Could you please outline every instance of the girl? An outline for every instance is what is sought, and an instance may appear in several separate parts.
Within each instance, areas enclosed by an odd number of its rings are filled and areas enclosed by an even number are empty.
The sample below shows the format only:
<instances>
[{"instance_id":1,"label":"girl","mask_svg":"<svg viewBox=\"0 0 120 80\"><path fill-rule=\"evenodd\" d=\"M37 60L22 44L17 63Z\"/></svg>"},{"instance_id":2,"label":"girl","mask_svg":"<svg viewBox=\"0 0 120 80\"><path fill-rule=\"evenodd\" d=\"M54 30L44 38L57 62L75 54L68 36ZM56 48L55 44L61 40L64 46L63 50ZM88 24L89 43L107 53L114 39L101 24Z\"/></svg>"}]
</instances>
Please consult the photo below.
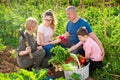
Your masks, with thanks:
<instances>
[{"instance_id":1,"label":"girl","mask_svg":"<svg viewBox=\"0 0 120 80\"><path fill-rule=\"evenodd\" d=\"M54 15L51 10L47 10L44 14L43 19L43 23L39 26L37 34L37 41L39 45L43 46L44 50L45 48L46 53L46 57L48 57L49 58L51 53L50 52L50 51L53 46L53 44L49 43L53 41L53 33L55 29L56 23L56 19Z\"/></svg>"}]
</instances>

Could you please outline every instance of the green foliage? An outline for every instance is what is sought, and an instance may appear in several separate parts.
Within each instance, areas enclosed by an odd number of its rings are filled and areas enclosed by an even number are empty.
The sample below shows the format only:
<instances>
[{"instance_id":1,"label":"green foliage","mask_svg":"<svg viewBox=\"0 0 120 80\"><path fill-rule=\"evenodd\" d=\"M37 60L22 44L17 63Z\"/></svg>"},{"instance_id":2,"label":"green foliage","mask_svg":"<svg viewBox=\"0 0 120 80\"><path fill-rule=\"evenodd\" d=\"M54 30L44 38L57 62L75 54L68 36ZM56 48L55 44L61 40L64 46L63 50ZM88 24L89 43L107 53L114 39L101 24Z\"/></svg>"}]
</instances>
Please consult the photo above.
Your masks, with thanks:
<instances>
[{"instance_id":1,"label":"green foliage","mask_svg":"<svg viewBox=\"0 0 120 80\"><path fill-rule=\"evenodd\" d=\"M72 79L75 80L80 80L80 74L74 73L72 74L71 75Z\"/></svg>"},{"instance_id":2,"label":"green foliage","mask_svg":"<svg viewBox=\"0 0 120 80\"><path fill-rule=\"evenodd\" d=\"M54 55L49 61L49 63L60 64L64 64L66 60L70 55L70 52L69 54L68 49L66 49L60 46L56 46L52 48L51 51Z\"/></svg>"},{"instance_id":3,"label":"green foliage","mask_svg":"<svg viewBox=\"0 0 120 80\"><path fill-rule=\"evenodd\" d=\"M1 51L7 47L4 45L3 46L2 39L0 39L0 51Z\"/></svg>"},{"instance_id":4,"label":"green foliage","mask_svg":"<svg viewBox=\"0 0 120 80\"><path fill-rule=\"evenodd\" d=\"M33 71L29 71L22 69L21 68L18 72L9 74L8 73L2 74L4 73L0 73L0 80L53 80L53 79L49 77L48 69L44 69L46 68L39 70L37 70L33 69ZM55 79L57 80L67 80L62 77L58 78Z\"/></svg>"},{"instance_id":5,"label":"green foliage","mask_svg":"<svg viewBox=\"0 0 120 80\"><path fill-rule=\"evenodd\" d=\"M57 80L67 80L62 77L54 79Z\"/></svg>"},{"instance_id":6,"label":"green foliage","mask_svg":"<svg viewBox=\"0 0 120 80\"><path fill-rule=\"evenodd\" d=\"M15 0L13 3L13 0L7 0L9 1L3 0L1 0L0 7L0 50L4 49L5 46L3 45L15 47L19 44L18 43L19 34L18 30L21 26L24 30L24 26L26 18L30 17L30 16L34 17L38 20L39 24L42 22L42 15L44 11L51 8L55 13L57 18L58 23L56 27L56 32L55 37L59 35L64 33L66 28L67 20L66 16L65 9L68 5L67 1L65 0L55 0L57 1L51 0ZM96 79L99 80L108 79L106 80L115 79L109 74L114 74L119 75L120 73L120 66L119 68L120 62L119 63L120 59L120 33L119 35L120 29L120 6L116 7L109 7L103 8L102 6L99 8L91 6L86 7L88 8L81 9L77 8L77 9L79 16L84 18L89 22L92 27L93 30L98 37L101 41L104 47L105 51L105 57L103 70L99 71L96 71L95 76L97 76ZM76 7L79 5L79 1L81 0L69 0L70 5L75 5ZM95 3L99 0L84 0L84 4L86 5L88 4ZM7 78L10 76L7 74L3 75L1 75L2 77L6 77L7 80L11 80ZM23 77L19 75L19 79L18 79L15 77L12 78L14 79L20 80L24 78ZM119 0L112 0L113 2L117 2ZM106 37L105 39L104 32L106 32ZM59 61L56 57L54 60ZM18 74L13 73L16 75ZM28 75L23 75L26 76ZM105 29L106 27L106 31Z\"/></svg>"},{"instance_id":7,"label":"green foliage","mask_svg":"<svg viewBox=\"0 0 120 80\"><path fill-rule=\"evenodd\" d=\"M48 76L48 70L46 69L42 69L38 71L37 70L29 71L22 69L20 69L18 73L4 74L0 73L0 80L6 80L4 79L11 80L45 80Z\"/></svg>"}]
</instances>

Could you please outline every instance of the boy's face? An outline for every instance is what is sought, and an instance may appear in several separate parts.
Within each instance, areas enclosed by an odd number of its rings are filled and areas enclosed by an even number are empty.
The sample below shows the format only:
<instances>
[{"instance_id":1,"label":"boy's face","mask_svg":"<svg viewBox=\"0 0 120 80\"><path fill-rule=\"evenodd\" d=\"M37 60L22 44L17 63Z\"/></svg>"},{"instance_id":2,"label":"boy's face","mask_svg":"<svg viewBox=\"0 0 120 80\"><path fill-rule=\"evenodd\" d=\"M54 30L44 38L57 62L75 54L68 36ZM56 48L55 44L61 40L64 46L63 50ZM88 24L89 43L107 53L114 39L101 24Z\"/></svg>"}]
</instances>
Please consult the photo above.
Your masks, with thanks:
<instances>
[{"instance_id":1,"label":"boy's face","mask_svg":"<svg viewBox=\"0 0 120 80\"><path fill-rule=\"evenodd\" d=\"M84 36L78 35L79 40L83 42L87 41L86 40L86 35Z\"/></svg>"}]
</instances>

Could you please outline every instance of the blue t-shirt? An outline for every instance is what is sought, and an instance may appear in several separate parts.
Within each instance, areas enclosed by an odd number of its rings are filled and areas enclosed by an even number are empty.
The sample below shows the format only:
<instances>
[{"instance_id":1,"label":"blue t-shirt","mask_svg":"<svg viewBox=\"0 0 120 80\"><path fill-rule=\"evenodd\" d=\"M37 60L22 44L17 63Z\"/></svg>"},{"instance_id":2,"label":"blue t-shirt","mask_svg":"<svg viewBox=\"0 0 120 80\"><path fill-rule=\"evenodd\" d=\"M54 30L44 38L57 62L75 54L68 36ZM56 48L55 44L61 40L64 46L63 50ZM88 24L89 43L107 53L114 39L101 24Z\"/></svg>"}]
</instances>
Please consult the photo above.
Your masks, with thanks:
<instances>
[{"instance_id":1,"label":"blue t-shirt","mask_svg":"<svg viewBox=\"0 0 120 80\"><path fill-rule=\"evenodd\" d=\"M93 32L92 31L90 24L84 19L83 18L79 18L79 20L75 23L74 23L71 21L68 22L67 26L66 31L69 32L70 36L70 39L73 44L75 44L79 42L79 40L77 34L78 29L84 26L84 28L85 26L88 32L89 33Z\"/></svg>"}]
</instances>

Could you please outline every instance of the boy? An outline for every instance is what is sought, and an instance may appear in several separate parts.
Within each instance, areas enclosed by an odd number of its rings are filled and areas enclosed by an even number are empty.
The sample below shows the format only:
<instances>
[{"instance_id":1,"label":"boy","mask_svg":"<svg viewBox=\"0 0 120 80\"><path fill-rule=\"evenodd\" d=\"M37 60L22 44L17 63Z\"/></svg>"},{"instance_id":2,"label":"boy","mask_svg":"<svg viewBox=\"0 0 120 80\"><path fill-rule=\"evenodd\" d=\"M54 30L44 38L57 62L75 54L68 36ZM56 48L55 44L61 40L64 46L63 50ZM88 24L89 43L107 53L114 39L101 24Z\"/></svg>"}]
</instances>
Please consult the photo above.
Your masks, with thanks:
<instances>
[{"instance_id":1,"label":"boy","mask_svg":"<svg viewBox=\"0 0 120 80\"><path fill-rule=\"evenodd\" d=\"M79 42L75 45L70 48L69 49L70 52L74 50L79 47L79 46L83 44L83 48L85 51L85 56L86 58L90 58L90 72L91 72L97 69L98 67L98 69L102 67L102 59L101 50L97 43L93 40L91 39L93 38L89 37L88 31L84 28L86 27L84 27L80 28L77 32L78 37L80 41L81 42Z\"/></svg>"}]
</instances>

